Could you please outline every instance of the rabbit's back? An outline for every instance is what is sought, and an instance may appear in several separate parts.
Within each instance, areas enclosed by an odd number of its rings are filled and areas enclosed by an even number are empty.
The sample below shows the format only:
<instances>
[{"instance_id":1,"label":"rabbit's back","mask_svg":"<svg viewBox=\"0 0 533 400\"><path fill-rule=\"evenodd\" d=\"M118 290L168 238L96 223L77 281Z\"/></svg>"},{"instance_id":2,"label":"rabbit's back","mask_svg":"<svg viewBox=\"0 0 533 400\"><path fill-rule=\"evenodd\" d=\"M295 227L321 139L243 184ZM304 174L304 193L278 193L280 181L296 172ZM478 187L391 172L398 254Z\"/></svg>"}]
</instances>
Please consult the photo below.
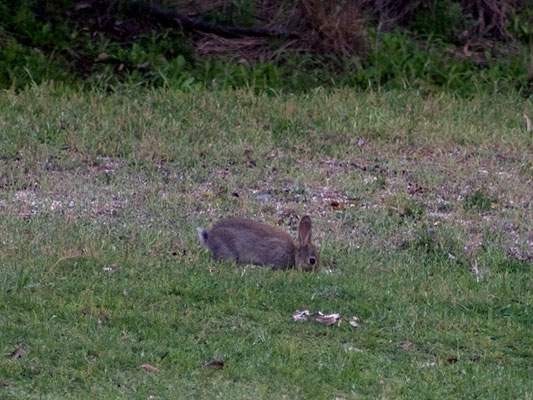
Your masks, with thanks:
<instances>
[{"instance_id":1,"label":"rabbit's back","mask_svg":"<svg viewBox=\"0 0 533 400\"><path fill-rule=\"evenodd\" d=\"M295 247L290 235L283 231L258 222L239 218L228 218L220 221L208 232L205 244L213 253L215 259L228 259L245 264L249 263L261 265L270 265L277 269L283 269L294 265L294 259Z\"/></svg>"}]
</instances>

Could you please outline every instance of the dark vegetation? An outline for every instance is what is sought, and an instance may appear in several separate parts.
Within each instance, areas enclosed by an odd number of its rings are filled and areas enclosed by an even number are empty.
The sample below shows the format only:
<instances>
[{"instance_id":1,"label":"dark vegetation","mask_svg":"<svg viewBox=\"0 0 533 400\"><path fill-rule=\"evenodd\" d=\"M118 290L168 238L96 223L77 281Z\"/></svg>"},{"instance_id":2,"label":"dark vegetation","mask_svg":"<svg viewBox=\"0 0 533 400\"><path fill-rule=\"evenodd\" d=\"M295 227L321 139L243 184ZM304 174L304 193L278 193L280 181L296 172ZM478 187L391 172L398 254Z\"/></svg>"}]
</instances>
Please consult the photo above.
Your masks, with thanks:
<instances>
[{"instance_id":1,"label":"dark vegetation","mask_svg":"<svg viewBox=\"0 0 533 400\"><path fill-rule=\"evenodd\" d=\"M0 3L0 87L20 89L26 85L51 80L89 87L113 88L120 83L162 86L184 89L195 87L251 87L255 89L276 89L303 90L318 86L350 86L375 89L415 87L426 91L441 87L466 94L481 90L494 92L516 88L524 96L531 96L533 76L532 48L533 8L531 0L405 0L401 1L385 0L299 0L292 2L280 0L264 0L252 2L202 0L191 2L172 0L153 2L110 0L7 0Z\"/></svg>"}]
</instances>

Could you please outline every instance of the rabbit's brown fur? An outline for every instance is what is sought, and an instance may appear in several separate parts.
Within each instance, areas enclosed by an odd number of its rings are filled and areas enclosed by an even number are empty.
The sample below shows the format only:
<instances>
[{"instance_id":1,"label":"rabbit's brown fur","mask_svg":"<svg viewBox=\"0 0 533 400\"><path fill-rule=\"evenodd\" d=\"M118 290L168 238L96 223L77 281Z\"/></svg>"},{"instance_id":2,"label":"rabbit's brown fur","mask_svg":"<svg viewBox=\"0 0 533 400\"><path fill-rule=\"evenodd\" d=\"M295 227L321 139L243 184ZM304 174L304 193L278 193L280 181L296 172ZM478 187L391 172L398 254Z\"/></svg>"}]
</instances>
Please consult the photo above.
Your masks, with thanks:
<instances>
[{"instance_id":1,"label":"rabbit's brown fur","mask_svg":"<svg viewBox=\"0 0 533 400\"><path fill-rule=\"evenodd\" d=\"M283 269L290 268L295 266L305 270L310 270L318 268L318 257L316 249L311 243L311 219L305 215L300 222L299 229L299 240L296 244L286 232L255 221L241 218L230 218L224 219L215 224L212 229L208 232L198 228L200 238L204 246L212 252L214 259L234 260L238 263L247 264L268 265L275 269Z\"/></svg>"}]
</instances>

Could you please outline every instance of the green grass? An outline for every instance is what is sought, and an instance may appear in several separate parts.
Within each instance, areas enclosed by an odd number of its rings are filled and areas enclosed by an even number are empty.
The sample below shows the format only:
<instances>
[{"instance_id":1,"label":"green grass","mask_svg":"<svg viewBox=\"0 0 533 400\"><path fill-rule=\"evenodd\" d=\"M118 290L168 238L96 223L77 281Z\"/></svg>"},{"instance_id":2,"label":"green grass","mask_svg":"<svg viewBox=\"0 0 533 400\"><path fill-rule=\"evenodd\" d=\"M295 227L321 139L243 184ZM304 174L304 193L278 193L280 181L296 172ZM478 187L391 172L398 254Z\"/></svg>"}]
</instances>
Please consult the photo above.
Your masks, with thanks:
<instances>
[{"instance_id":1,"label":"green grass","mask_svg":"<svg viewBox=\"0 0 533 400\"><path fill-rule=\"evenodd\" d=\"M51 85L0 93L0 345L3 359L0 365L0 398L272 398L330 399L387 398L533 398L533 368L531 249L533 211L531 205L533 135L525 129L523 114L531 111L532 101L509 95L458 99L445 94L424 97L415 92L316 91L303 95L259 95L245 91L184 92L120 88L116 93L81 93ZM325 266L317 273L279 271L215 262L198 243L195 226L208 227L223 215L246 215L281 227L295 236L297 217L309 212ZM296 309L341 313L342 325L326 327L310 321L295 324L290 317ZM354 315L364 323L356 330L347 323ZM223 361L223 369L204 368L212 360ZM18 347L25 349L20 358L9 356ZM155 366L160 372L145 371L143 364Z\"/></svg>"}]
</instances>

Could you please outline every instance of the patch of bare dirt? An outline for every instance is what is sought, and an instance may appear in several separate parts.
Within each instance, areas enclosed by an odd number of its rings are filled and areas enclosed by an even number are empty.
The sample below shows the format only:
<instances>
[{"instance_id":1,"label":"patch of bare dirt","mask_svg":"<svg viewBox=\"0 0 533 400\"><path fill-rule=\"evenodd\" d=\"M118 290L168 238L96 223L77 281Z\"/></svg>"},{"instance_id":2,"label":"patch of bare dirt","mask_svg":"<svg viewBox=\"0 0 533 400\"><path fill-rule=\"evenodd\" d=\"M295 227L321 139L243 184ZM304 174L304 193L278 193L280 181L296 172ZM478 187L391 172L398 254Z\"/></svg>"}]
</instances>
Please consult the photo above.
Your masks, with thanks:
<instances>
[{"instance_id":1,"label":"patch of bare dirt","mask_svg":"<svg viewBox=\"0 0 533 400\"><path fill-rule=\"evenodd\" d=\"M369 151L347 160L339 160L331 157L318 160L303 158L294 163L282 153L271 156L298 167L298 177L266 167L258 167L247 158L243 158L244 169L233 164L223 168L206 168L206 175L199 184L192 182L189 174L170 163L146 172L133 171L125 162L117 159L102 158L70 168L51 168L45 172L47 180L41 179L38 171L28 171L32 179L43 183L17 189L10 185L0 189L0 212L9 217L29 220L43 216L60 220L69 219L88 222L92 224L119 225L134 221L150 229L175 229L175 220L213 222L226 215L242 215L278 225L285 229L295 231L300 217L308 213L313 219L318 243L324 240L341 245L357 246L365 242L384 249L402 246L405 241L413 240L413 226L427 226L429 231L436 232L444 226L455 229L464 240L462 252L474 256L489 238L495 240L517 260L531 260L533 252L533 213L530 190L532 183L531 178L520 172L518 161L511 159L497 161L452 152L422 156L415 154L409 157L380 153L378 158L389 162L376 162L376 154ZM466 208L465 198L481 188L494 202L484 209ZM257 168L269 168L268 173L258 173ZM263 177L255 180L255 173Z\"/></svg>"}]
</instances>

